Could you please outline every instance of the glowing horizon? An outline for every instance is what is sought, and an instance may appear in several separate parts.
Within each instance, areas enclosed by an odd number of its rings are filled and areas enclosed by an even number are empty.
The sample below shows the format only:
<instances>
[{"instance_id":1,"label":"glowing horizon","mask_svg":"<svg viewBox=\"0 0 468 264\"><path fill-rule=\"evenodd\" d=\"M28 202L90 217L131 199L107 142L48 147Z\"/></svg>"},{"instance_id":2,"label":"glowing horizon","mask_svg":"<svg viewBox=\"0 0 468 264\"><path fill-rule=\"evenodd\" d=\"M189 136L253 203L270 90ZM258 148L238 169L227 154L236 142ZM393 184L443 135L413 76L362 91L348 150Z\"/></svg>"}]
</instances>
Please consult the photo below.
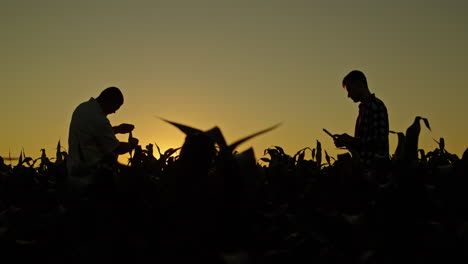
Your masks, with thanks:
<instances>
[{"instance_id":1,"label":"glowing horizon","mask_svg":"<svg viewBox=\"0 0 468 264\"><path fill-rule=\"evenodd\" d=\"M280 122L281 126L240 146L240 151L252 146L259 160L265 148L278 145L291 155L306 147L315 147L317 139L331 156L341 152L321 129L325 128L334 133L353 133L359 106L348 99L340 81L350 70L359 69L366 74L371 92L384 101L388 109L391 130L404 132L417 115L428 118L433 132L422 126L419 146L429 152L438 146L433 139L445 138L447 151L461 156L468 146L468 124L463 121L468 112L468 90L459 88L465 86L468 34L467 3L456 1L393 1L387 4L368 0L351 3L338 1L256 1L233 3L179 1L171 4L160 1L82 1L73 4L49 0L39 2L28 0L4 3L0 26L4 36L0 49L2 59L0 74L2 125L0 132L0 155L18 156L23 147L30 157L40 157L40 148L45 148L49 156L54 155L58 140L67 148L68 128L72 111L80 103L96 96L106 87L117 86L124 92L125 103L117 113L109 116L111 124L131 123L136 126L134 135L143 147L150 143L156 143L163 149L182 145L184 138L181 132L153 116L158 116L204 130L219 126L228 143ZM390 154L394 153L397 140L396 135L390 135Z\"/></svg>"}]
</instances>

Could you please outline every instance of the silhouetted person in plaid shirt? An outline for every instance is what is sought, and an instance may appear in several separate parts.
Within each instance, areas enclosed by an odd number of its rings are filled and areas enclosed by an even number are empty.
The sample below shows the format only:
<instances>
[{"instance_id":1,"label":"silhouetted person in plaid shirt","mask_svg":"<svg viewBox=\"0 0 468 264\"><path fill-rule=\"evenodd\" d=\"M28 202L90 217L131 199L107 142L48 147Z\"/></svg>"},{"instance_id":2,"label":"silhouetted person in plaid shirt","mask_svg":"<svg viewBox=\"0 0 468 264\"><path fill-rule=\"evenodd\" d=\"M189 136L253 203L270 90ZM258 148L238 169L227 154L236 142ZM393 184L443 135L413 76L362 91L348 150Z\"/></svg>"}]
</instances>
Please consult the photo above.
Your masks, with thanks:
<instances>
[{"instance_id":1,"label":"silhouetted person in plaid shirt","mask_svg":"<svg viewBox=\"0 0 468 264\"><path fill-rule=\"evenodd\" d=\"M356 123L354 137L347 134L335 135L334 142L337 147L345 147L351 151L354 155L358 155L361 162L364 168L371 168L378 160L388 160L389 156L389 126L387 110L385 104L372 93L369 90L365 75L360 71L354 70L344 77L342 83L342 87L347 90L349 99L350 98L355 102L360 102L359 107L359 114Z\"/></svg>"}]
</instances>

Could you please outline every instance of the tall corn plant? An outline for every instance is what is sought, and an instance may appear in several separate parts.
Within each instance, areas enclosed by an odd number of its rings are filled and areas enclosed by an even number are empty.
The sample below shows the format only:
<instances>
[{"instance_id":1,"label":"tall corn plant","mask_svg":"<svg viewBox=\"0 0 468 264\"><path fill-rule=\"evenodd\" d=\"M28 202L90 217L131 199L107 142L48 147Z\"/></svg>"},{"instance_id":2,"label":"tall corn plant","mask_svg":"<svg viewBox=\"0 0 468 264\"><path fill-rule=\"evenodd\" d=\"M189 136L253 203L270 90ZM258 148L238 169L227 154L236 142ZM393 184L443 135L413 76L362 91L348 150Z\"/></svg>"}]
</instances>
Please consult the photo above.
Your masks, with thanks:
<instances>
[{"instance_id":1,"label":"tall corn plant","mask_svg":"<svg viewBox=\"0 0 468 264\"><path fill-rule=\"evenodd\" d=\"M245 237L246 225L248 221L248 214L249 200L256 200L250 198L252 193L248 193L248 188L244 180L246 176L254 176L253 167L256 163L252 148L240 153L234 151L241 144L255 137L275 129L279 124L249 135L228 145L219 128L215 127L207 131L204 131L163 119L166 122L176 127L187 135L176 165L176 182L175 186L177 194L176 207L180 207L182 211L193 212L194 207L208 214L201 216L188 213L184 218L202 219L200 225L207 221L212 221L216 219L216 227L209 225L208 229L216 229L221 233L222 241L217 241L220 245L232 248L238 246ZM194 232L190 228L187 232Z\"/></svg>"},{"instance_id":2,"label":"tall corn plant","mask_svg":"<svg viewBox=\"0 0 468 264\"><path fill-rule=\"evenodd\" d=\"M253 151L249 149L241 153L235 151L238 146L255 137L268 132L278 127L280 124L275 125L240 139L229 145L227 143L220 129L217 127L205 131L160 118L164 121L176 127L186 135L186 140L181 150L178 162L187 164L185 166L193 166L195 170L202 170L199 174L206 174L210 170L215 170L217 175L224 180L226 186L229 186L229 182L237 181L240 167L245 167L249 164L256 163L254 156L252 155ZM215 152L210 151L212 144L215 148ZM193 164L194 161L205 164Z\"/></svg>"},{"instance_id":3,"label":"tall corn plant","mask_svg":"<svg viewBox=\"0 0 468 264\"><path fill-rule=\"evenodd\" d=\"M243 143L255 137L268 132L278 127L280 124L275 125L240 139L229 145L227 145L226 141L221 131L217 126L209 130L204 131L184 125L164 119L162 120L176 127L180 130L187 136L192 136L196 135L201 134L208 136L219 148L219 155L226 153L228 153L232 155L236 148Z\"/></svg>"},{"instance_id":4,"label":"tall corn plant","mask_svg":"<svg viewBox=\"0 0 468 264\"><path fill-rule=\"evenodd\" d=\"M411 162L418 161L418 147L419 137L421 129L420 120L423 120L426 127L431 131L430 125L428 119L423 117L417 116L411 125L407 129L405 135L401 132L390 131L390 133L397 134L398 136L398 144L395 152L393 156L395 160L407 161Z\"/></svg>"},{"instance_id":5,"label":"tall corn plant","mask_svg":"<svg viewBox=\"0 0 468 264\"><path fill-rule=\"evenodd\" d=\"M461 159L455 154L450 153L446 150L445 145L445 139L441 137L439 141L435 140L434 141L438 144L438 148L437 148L432 151L428 152L425 156L425 162L429 165L433 167L442 166L446 166L457 162Z\"/></svg>"},{"instance_id":6,"label":"tall corn plant","mask_svg":"<svg viewBox=\"0 0 468 264\"><path fill-rule=\"evenodd\" d=\"M229 145L227 143L220 129L216 127L206 131L201 130L164 119L162 120L176 127L186 135L186 141L182 147L180 156L182 162L191 162L184 159L185 153L188 153L187 156L195 155L197 152L201 155L205 155L207 157L193 156L194 159L204 163L210 160L217 175L224 179L225 185L228 186L230 181L231 182L237 181L239 167L245 167L245 164L251 164L256 162L251 150L249 149L241 153L234 152L238 146L255 137L268 132L278 127L280 124L275 125L240 139ZM209 144L214 144L216 148L216 153L211 153ZM197 146L200 150L192 149Z\"/></svg>"}]
</instances>

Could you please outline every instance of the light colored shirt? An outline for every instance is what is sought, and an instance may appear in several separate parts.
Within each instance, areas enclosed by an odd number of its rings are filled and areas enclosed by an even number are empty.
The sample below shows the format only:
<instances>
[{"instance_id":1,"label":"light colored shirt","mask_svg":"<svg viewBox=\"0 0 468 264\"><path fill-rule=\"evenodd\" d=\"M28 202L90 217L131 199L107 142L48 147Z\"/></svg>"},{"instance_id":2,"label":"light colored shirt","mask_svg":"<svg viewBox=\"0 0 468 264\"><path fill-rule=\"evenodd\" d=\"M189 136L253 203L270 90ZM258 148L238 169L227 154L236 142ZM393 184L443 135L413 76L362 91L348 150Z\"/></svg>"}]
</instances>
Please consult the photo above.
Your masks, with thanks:
<instances>
[{"instance_id":1,"label":"light colored shirt","mask_svg":"<svg viewBox=\"0 0 468 264\"><path fill-rule=\"evenodd\" d=\"M102 110L98 102L93 97L90 100L81 104L74 110L69 129L69 136L68 140L69 148L69 154L67 160L67 167L70 180L84 184L89 184L92 180L89 172L93 170L106 155L114 155L113 151L117 148L120 143L113 132L111 124Z\"/></svg>"}]
</instances>

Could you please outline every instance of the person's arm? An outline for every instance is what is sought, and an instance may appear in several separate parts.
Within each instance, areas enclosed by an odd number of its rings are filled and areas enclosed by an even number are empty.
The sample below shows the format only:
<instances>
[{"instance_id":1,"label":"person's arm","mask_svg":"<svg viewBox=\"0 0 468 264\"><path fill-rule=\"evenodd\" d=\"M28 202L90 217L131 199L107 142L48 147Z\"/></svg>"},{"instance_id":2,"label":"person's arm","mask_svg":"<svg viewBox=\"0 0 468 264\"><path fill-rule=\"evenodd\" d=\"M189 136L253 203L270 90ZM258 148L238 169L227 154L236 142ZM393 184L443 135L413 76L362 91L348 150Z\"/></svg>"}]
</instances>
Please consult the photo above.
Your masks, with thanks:
<instances>
[{"instance_id":1,"label":"person's arm","mask_svg":"<svg viewBox=\"0 0 468 264\"><path fill-rule=\"evenodd\" d=\"M93 128L94 130L96 143L99 147L103 153L113 153L119 155L126 153L134 149L138 144L138 140L136 139L129 140L129 142L120 142L116 137L115 133L130 133L134 128L134 126L129 124L123 124L113 127L111 125L107 118L96 118L94 121Z\"/></svg>"},{"instance_id":2,"label":"person's arm","mask_svg":"<svg viewBox=\"0 0 468 264\"><path fill-rule=\"evenodd\" d=\"M348 149L356 149L360 148L363 143L361 139L359 138L353 137L345 133L346 134L336 135L335 134L334 141L336 147L345 147Z\"/></svg>"},{"instance_id":3,"label":"person's arm","mask_svg":"<svg viewBox=\"0 0 468 264\"><path fill-rule=\"evenodd\" d=\"M129 152L136 148L138 144L138 139L134 138L129 138L129 142L121 142L113 152L118 155L121 155Z\"/></svg>"},{"instance_id":4,"label":"person's arm","mask_svg":"<svg viewBox=\"0 0 468 264\"><path fill-rule=\"evenodd\" d=\"M335 145L339 145L348 149L353 150L359 150L364 148L370 151L377 153L384 151L388 146L388 140L389 128L387 110L383 104L374 105L372 114L364 116L365 122L364 122L367 127L366 132L362 137L353 137L346 134L338 135L335 141Z\"/></svg>"},{"instance_id":5,"label":"person's arm","mask_svg":"<svg viewBox=\"0 0 468 264\"><path fill-rule=\"evenodd\" d=\"M135 125L129 124L124 123L117 126L112 127L114 134L124 134L132 132L135 127L133 126Z\"/></svg>"}]
</instances>

